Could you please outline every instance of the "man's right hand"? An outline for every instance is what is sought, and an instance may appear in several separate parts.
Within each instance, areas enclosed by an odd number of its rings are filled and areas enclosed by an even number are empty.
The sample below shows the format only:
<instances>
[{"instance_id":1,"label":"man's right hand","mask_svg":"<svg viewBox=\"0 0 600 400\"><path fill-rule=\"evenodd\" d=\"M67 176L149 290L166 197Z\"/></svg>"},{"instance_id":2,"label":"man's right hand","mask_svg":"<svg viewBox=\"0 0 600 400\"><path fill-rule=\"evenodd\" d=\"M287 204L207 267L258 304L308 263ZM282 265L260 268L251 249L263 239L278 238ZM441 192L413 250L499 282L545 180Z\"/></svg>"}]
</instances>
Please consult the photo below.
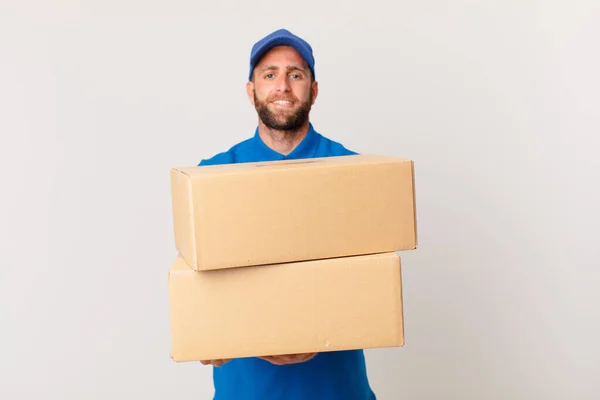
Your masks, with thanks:
<instances>
[{"instance_id":1,"label":"man's right hand","mask_svg":"<svg viewBox=\"0 0 600 400\"><path fill-rule=\"evenodd\" d=\"M204 365L212 365L216 367L219 367L228 362L232 360L230 359L218 359L214 360L205 360L199 361ZM170 354L170 358L173 359L173 355L171 351Z\"/></svg>"},{"instance_id":2,"label":"man's right hand","mask_svg":"<svg viewBox=\"0 0 600 400\"><path fill-rule=\"evenodd\" d=\"M207 360L199 361L204 365L212 365L215 367L219 367L228 362L232 360L230 359L218 359L214 360Z\"/></svg>"}]
</instances>

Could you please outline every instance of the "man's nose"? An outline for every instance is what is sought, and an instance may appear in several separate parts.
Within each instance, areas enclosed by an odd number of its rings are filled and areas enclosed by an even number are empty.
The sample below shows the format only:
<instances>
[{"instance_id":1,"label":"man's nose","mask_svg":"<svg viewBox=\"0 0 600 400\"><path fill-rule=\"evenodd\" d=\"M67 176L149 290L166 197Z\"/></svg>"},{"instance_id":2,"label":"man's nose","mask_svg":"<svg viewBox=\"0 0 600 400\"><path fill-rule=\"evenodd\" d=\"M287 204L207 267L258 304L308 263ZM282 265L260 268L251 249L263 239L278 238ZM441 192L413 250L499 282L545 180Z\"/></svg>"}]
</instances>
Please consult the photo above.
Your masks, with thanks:
<instances>
[{"instance_id":1,"label":"man's nose","mask_svg":"<svg viewBox=\"0 0 600 400\"><path fill-rule=\"evenodd\" d=\"M279 76L277 82L277 90L282 92L286 92L290 90L290 86L289 84L287 75L282 75L284 76Z\"/></svg>"}]
</instances>

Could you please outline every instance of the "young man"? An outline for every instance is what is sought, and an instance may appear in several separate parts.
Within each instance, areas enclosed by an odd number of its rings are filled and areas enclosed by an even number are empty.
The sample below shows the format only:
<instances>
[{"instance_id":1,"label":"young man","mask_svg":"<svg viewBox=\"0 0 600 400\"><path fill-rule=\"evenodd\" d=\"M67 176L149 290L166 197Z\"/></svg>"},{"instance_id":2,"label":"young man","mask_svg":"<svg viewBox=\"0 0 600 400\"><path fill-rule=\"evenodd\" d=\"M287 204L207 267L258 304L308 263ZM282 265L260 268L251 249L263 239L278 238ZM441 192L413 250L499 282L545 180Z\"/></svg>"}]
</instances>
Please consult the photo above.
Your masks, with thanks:
<instances>
[{"instance_id":1,"label":"young man","mask_svg":"<svg viewBox=\"0 0 600 400\"><path fill-rule=\"evenodd\" d=\"M246 87L248 97L258 113L258 126L253 137L234 146L227 151L201 161L199 165L208 165L350 155L355 153L316 132L309 120L309 113L318 95L318 84L315 78L314 60L311 46L304 40L283 29L274 32L257 42L251 51L249 80ZM358 350L225 360L206 360L201 363L214 366L215 400L372 400L376 398L368 382L363 351Z\"/></svg>"}]
</instances>

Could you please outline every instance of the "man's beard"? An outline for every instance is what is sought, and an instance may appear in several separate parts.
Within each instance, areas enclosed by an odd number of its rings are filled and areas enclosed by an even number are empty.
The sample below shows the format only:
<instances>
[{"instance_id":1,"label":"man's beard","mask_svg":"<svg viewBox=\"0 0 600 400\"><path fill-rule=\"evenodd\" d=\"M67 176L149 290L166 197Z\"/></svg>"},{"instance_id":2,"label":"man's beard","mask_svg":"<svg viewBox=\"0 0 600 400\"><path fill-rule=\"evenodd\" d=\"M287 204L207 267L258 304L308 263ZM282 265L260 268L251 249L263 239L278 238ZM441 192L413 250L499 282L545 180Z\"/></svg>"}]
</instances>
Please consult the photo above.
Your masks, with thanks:
<instances>
[{"instance_id":1,"label":"man's beard","mask_svg":"<svg viewBox=\"0 0 600 400\"><path fill-rule=\"evenodd\" d=\"M312 102L312 93L310 93L308 100L300 105L296 111L292 114L275 113L269 110L267 106L268 102L273 101L278 99L268 99L264 102L258 100L255 92L254 95L255 108L262 122L268 127L275 130L291 132L297 132L308 120ZM281 100L285 100L283 97Z\"/></svg>"}]
</instances>

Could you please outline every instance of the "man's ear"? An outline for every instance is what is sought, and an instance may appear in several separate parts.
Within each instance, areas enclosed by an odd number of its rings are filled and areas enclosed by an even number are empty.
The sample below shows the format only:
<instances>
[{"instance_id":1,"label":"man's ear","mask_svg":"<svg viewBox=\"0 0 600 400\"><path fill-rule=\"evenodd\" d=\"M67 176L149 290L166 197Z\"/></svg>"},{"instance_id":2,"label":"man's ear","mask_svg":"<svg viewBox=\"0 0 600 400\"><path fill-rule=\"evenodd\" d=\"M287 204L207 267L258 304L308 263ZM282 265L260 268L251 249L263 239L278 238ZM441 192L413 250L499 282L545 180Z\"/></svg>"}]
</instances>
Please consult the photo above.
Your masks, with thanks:
<instances>
[{"instance_id":1,"label":"man's ear","mask_svg":"<svg viewBox=\"0 0 600 400\"><path fill-rule=\"evenodd\" d=\"M317 81L313 81L311 85L312 99L312 103L313 105L318 95L318 83Z\"/></svg>"},{"instance_id":2,"label":"man's ear","mask_svg":"<svg viewBox=\"0 0 600 400\"><path fill-rule=\"evenodd\" d=\"M246 90L248 98L253 106L254 105L254 84L252 81L248 81L246 85Z\"/></svg>"}]
</instances>

